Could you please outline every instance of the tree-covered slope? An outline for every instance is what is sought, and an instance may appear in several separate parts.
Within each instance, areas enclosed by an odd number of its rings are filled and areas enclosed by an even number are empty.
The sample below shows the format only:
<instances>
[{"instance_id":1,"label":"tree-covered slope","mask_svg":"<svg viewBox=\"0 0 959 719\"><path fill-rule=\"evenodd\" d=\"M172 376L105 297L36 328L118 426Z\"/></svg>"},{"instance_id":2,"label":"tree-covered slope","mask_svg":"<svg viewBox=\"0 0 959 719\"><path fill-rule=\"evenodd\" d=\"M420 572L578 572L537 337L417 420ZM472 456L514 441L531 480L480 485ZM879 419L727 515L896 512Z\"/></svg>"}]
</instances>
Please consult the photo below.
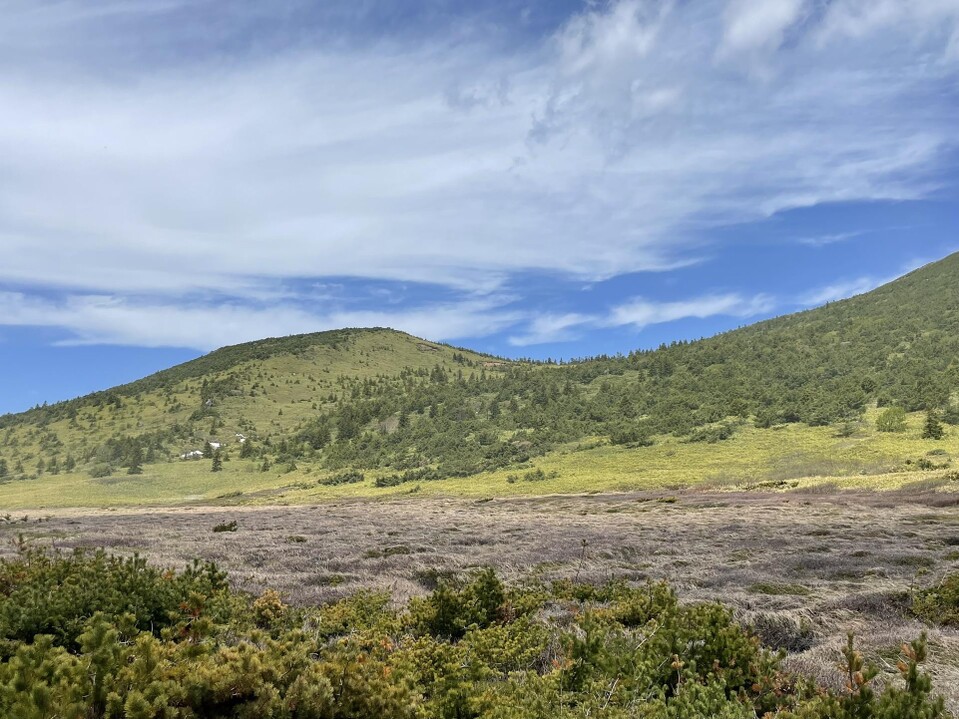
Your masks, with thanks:
<instances>
[{"instance_id":1,"label":"tree-covered slope","mask_svg":"<svg viewBox=\"0 0 959 719\"><path fill-rule=\"evenodd\" d=\"M624 356L595 358L563 365L509 362L420 340L391 330L346 330L237 345L112 391L0 419L0 452L7 481L72 470L103 475L141 471L143 464L172 461L216 443L227 458L246 460L251 470L310 468L332 474L327 481L350 483L372 470L379 486L469 475L511 467L524 468L528 461L572 440L641 447L673 435L689 442L714 442L729 438L748 423L760 428L789 423L836 426L851 434L869 406L931 411L934 422L959 420L953 397L959 383L959 255L953 255L867 294L694 342L682 342Z\"/></svg>"}]
</instances>

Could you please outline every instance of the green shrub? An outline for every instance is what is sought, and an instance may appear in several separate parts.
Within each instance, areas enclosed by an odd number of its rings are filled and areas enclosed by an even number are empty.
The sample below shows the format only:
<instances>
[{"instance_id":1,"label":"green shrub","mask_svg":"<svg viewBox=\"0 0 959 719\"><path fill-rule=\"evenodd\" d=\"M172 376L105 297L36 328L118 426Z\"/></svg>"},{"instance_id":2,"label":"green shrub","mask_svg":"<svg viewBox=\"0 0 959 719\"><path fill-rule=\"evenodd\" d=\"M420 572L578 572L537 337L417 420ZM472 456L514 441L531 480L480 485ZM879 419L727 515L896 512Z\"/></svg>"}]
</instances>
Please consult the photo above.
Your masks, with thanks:
<instances>
[{"instance_id":1,"label":"green shrub","mask_svg":"<svg viewBox=\"0 0 959 719\"><path fill-rule=\"evenodd\" d=\"M639 425L629 425L617 427L610 432L610 442L614 445L623 445L631 447L647 447L653 444L652 434L648 427Z\"/></svg>"},{"instance_id":2,"label":"green shrub","mask_svg":"<svg viewBox=\"0 0 959 719\"><path fill-rule=\"evenodd\" d=\"M959 627L959 572L945 576L937 585L930 588L917 591L913 598L913 612L922 620L932 624L937 624L945 626Z\"/></svg>"},{"instance_id":3,"label":"green shrub","mask_svg":"<svg viewBox=\"0 0 959 719\"><path fill-rule=\"evenodd\" d=\"M27 548L17 559L0 564L0 640L26 642L41 634L50 635L57 645L75 648L87 618L98 612L108 619L119 622L128 629L158 632L181 622L192 609L184 609L186 605L209 604L213 599L222 603L227 599L226 575L213 564L195 563L182 572L162 571L149 565L139 556L126 559L107 555L101 551L92 554L79 550L71 554L48 554Z\"/></svg>"},{"instance_id":4,"label":"green shrub","mask_svg":"<svg viewBox=\"0 0 959 719\"><path fill-rule=\"evenodd\" d=\"M698 442L715 443L730 439L734 436L736 429L736 425L729 422L724 422L717 425L701 427L690 434L687 441L694 443Z\"/></svg>"},{"instance_id":5,"label":"green shrub","mask_svg":"<svg viewBox=\"0 0 959 719\"><path fill-rule=\"evenodd\" d=\"M350 470L338 473L326 478L318 480L317 484L323 486L339 486L349 484L360 483L364 481L365 477L363 473L356 470Z\"/></svg>"},{"instance_id":6,"label":"green shrub","mask_svg":"<svg viewBox=\"0 0 959 719\"><path fill-rule=\"evenodd\" d=\"M906 412L902 407L894 406L886 409L876 418L876 427L878 431L883 432L895 433L904 432L906 428Z\"/></svg>"},{"instance_id":7,"label":"green shrub","mask_svg":"<svg viewBox=\"0 0 959 719\"><path fill-rule=\"evenodd\" d=\"M767 716L789 719L945 719L942 701L931 697L930 679L918 669L925 656L925 638L904 646L899 666L903 682L878 691L871 685L878 671L867 665L849 641L845 655L848 689L837 693L783 673L779 656L763 648L755 634L734 622L730 610L718 604L681 604L670 586L660 583L633 588L621 582L596 587L561 581L548 588L509 589L488 569L463 582L441 580L435 592L399 612L391 610L389 595L364 592L323 607L292 610L270 589L256 597L229 591L224 576L211 565L196 564L179 573L155 570L138 559L118 559L99 554L50 555L27 552L0 567L0 627L4 631L0 664L0 716L21 719L260 719L571 719L587 716L603 719L743 719Z\"/></svg>"},{"instance_id":8,"label":"green shrub","mask_svg":"<svg viewBox=\"0 0 959 719\"><path fill-rule=\"evenodd\" d=\"M428 598L412 600L410 608L410 624L417 632L450 639L460 639L470 627L485 628L504 617L505 591L492 569L485 569L463 588L456 588L449 582L441 582Z\"/></svg>"},{"instance_id":9,"label":"green shrub","mask_svg":"<svg viewBox=\"0 0 959 719\"><path fill-rule=\"evenodd\" d=\"M90 468L89 473L92 478L103 478L110 477L114 471L111 465L107 463L97 463Z\"/></svg>"}]
</instances>

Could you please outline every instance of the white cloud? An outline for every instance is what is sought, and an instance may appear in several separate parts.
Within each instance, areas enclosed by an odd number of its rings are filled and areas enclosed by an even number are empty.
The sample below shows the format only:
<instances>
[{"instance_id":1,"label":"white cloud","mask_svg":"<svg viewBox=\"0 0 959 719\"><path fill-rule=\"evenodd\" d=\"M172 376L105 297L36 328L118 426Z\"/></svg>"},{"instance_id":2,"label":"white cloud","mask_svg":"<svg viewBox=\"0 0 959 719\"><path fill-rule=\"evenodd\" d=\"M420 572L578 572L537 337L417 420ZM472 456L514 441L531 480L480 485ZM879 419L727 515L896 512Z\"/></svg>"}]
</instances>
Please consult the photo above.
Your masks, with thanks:
<instances>
[{"instance_id":1,"label":"white cloud","mask_svg":"<svg viewBox=\"0 0 959 719\"><path fill-rule=\"evenodd\" d=\"M727 6L725 16L725 25L722 49L728 52L763 49L776 49L782 44L786 30L800 18L805 4L804 0L763 0L759 2L752 0L732 0Z\"/></svg>"},{"instance_id":2,"label":"white cloud","mask_svg":"<svg viewBox=\"0 0 959 719\"><path fill-rule=\"evenodd\" d=\"M893 279L889 278L882 279L868 276L840 281L811 291L801 297L800 302L803 306L812 307L847 298L870 291Z\"/></svg>"},{"instance_id":3,"label":"white cloud","mask_svg":"<svg viewBox=\"0 0 959 719\"><path fill-rule=\"evenodd\" d=\"M589 329L629 326L641 330L647 326L691 318L705 318L719 316L747 318L769 313L775 306L774 298L762 294L744 298L736 293L696 297L678 301L660 302L639 298L614 307L602 314L586 314L574 313L537 315L530 320L523 333L512 336L509 342L516 346L523 346L564 341L575 338L577 332Z\"/></svg>"},{"instance_id":4,"label":"white cloud","mask_svg":"<svg viewBox=\"0 0 959 719\"><path fill-rule=\"evenodd\" d=\"M855 231L851 232L846 232L802 237L797 240L798 243L814 247L821 247L846 241L864 235L865 231Z\"/></svg>"},{"instance_id":5,"label":"white cloud","mask_svg":"<svg viewBox=\"0 0 959 719\"><path fill-rule=\"evenodd\" d=\"M114 344L150 347L169 346L211 350L225 345L269 337L312 332L345 327L389 327L436 340L491 334L516 323L522 316L501 306L506 299L492 297L439 304L425 309L405 309L393 311L357 311L330 309L311 312L299 307L283 304L257 308L232 303L189 305L155 301L133 301L94 295L71 295L62 300L43 299L14 292L0 292L0 315L6 325L69 328L74 335L63 344Z\"/></svg>"},{"instance_id":6,"label":"white cloud","mask_svg":"<svg viewBox=\"0 0 959 719\"><path fill-rule=\"evenodd\" d=\"M524 332L510 337L508 342L515 346L527 346L531 345L565 341L575 337L575 329L590 325L595 326L599 319L595 316L576 313L568 313L564 314L546 314L535 316L528 324Z\"/></svg>"},{"instance_id":7,"label":"white cloud","mask_svg":"<svg viewBox=\"0 0 959 719\"><path fill-rule=\"evenodd\" d=\"M629 325L639 328L687 318L705 318L719 315L737 317L752 317L772 311L775 305L773 299L766 295L758 295L751 297L743 297L737 294L710 295L675 302L656 302L638 298L615 308L604 322L608 326L620 326Z\"/></svg>"},{"instance_id":8,"label":"white cloud","mask_svg":"<svg viewBox=\"0 0 959 719\"><path fill-rule=\"evenodd\" d=\"M798 301L801 306L808 307L813 307L848 298L871 291L879 287L889 283L934 261L939 258L915 257L902 264L898 273L882 277L866 275L855 278L840 280L810 291L801 296Z\"/></svg>"},{"instance_id":9,"label":"white cloud","mask_svg":"<svg viewBox=\"0 0 959 719\"><path fill-rule=\"evenodd\" d=\"M130 298L167 296L156 305L194 313L194 323L217 322L232 307L272 296L279 323L296 329L318 319L282 304L282 283L292 278L356 277L429 282L489 294L522 270L547 271L589 280L677 266L699 252L708 229L824 202L922 197L937 186L938 165L959 142L949 95L941 90L956 82L959 17L954 0L836 0L823 9L811 0L656 2L625 0L586 7L544 43L515 48L443 41L295 44L274 53L203 53L204 43L173 36L192 4L156 1L133 5L107 0L46 4L15 0L4 9L0 63L0 287L42 287L79 297L104 296L130 314L130 336L149 323L151 306ZM88 317L121 312L109 305L64 313L78 333L101 338ZM204 309L178 302L178 297L195 292L227 295L236 301ZM445 334L460 331L454 317L440 324L444 305L426 311ZM490 323L474 317L476 333L501 327L496 308L488 308ZM210 33L221 33L243 13L225 13ZM543 319L543 335L572 331L577 323L553 328ZM430 330L428 316L404 319ZM150 47L149 58L137 53L138 41ZM737 52L750 56L744 67L735 62Z\"/></svg>"}]
</instances>

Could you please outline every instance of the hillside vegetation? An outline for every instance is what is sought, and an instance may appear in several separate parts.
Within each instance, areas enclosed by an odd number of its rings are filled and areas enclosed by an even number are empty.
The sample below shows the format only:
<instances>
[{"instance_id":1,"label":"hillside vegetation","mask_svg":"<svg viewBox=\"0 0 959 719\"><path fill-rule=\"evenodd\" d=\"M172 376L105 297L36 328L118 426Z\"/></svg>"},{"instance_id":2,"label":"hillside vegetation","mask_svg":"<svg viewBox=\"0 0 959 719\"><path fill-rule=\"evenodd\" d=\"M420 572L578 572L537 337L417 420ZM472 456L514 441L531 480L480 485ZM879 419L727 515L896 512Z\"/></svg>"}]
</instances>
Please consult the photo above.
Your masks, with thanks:
<instances>
[{"instance_id":1,"label":"hillside vegetation","mask_svg":"<svg viewBox=\"0 0 959 719\"><path fill-rule=\"evenodd\" d=\"M683 342L617 357L602 356L566 364L512 362L429 342L386 329L345 330L269 340L230 347L123 387L0 419L0 493L18 505L43 502L62 489L79 504L204 499L292 488L293 497L423 487L444 479L440 491L481 491L486 481L496 480L488 492L571 491L641 485L648 470L669 484L696 481L783 481L812 476L933 472L948 482L959 414L959 255L953 255L867 294L694 342ZM732 446L744 461L712 462ZM576 469L579 456L595 467Z\"/></svg>"}]
</instances>

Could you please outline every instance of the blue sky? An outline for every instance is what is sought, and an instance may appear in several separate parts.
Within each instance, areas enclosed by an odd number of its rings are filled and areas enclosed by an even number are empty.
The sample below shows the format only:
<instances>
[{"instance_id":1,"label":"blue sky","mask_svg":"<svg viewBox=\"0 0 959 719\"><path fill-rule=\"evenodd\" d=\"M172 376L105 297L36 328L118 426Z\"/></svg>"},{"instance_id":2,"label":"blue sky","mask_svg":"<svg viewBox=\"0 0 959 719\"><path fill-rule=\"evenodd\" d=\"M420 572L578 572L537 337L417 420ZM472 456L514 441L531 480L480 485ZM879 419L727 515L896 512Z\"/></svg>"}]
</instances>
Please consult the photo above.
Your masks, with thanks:
<instances>
[{"instance_id":1,"label":"blue sky","mask_svg":"<svg viewBox=\"0 0 959 719\"><path fill-rule=\"evenodd\" d=\"M385 326L503 355L566 358L618 352L701 336L863 292L959 247L959 0L632 0L366 1L6 0L0 33L0 413L63 399L140 377L227 343L346 326Z\"/></svg>"}]
</instances>

